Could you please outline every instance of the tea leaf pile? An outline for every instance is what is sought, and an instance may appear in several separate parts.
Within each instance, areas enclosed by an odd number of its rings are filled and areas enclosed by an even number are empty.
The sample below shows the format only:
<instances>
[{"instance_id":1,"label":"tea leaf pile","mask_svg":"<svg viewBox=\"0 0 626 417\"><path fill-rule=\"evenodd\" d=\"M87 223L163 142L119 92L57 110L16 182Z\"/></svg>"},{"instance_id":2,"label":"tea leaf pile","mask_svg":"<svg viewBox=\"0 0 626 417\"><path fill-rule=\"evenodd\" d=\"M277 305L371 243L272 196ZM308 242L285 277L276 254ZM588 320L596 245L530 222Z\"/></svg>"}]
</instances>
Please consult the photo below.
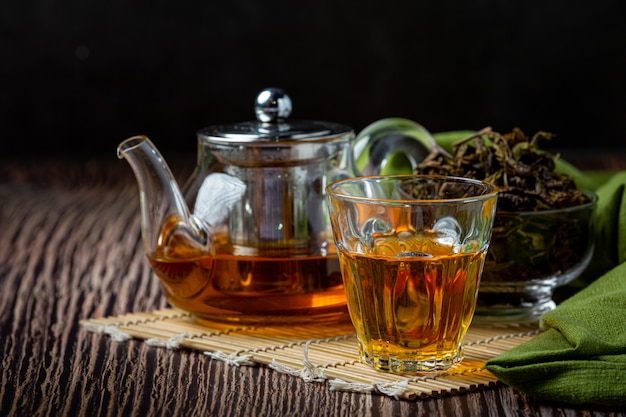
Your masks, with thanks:
<instances>
[{"instance_id":1,"label":"tea leaf pile","mask_svg":"<svg viewBox=\"0 0 626 417\"><path fill-rule=\"evenodd\" d=\"M541 131L528 138L519 128L515 128L509 133L502 135L486 127L475 134L454 143L452 157L436 149L416 168L416 173L456 176L484 180L498 187L498 211L533 211L571 207L587 202L588 198L578 190L573 180L568 176L555 172L555 162L558 157L539 148L540 141L553 139L554 134Z\"/></svg>"}]
</instances>

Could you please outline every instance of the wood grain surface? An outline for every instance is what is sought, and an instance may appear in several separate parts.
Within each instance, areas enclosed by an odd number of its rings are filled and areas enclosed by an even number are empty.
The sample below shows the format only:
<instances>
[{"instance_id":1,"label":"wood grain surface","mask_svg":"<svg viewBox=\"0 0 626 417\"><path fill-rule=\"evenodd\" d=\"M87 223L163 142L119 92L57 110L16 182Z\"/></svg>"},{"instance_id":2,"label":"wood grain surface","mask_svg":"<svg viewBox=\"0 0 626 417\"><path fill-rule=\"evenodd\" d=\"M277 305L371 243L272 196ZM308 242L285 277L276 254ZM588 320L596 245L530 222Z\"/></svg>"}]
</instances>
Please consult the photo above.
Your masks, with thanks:
<instances>
[{"instance_id":1,"label":"wood grain surface","mask_svg":"<svg viewBox=\"0 0 626 417\"><path fill-rule=\"evenodd\" d=\"M235 367L190 350L170 350L153 348L138 340L118 342L84 330L78 322L82 319L158 309L167 306L141 248L137 189L128 166L114 157L102 160L0 161L0 416L186 416L205 415L228 416L391 416L476 415L521 416L626 416L626 410L605 410L592 406L577 407L542 402L503 385L482 391L415 401L403 401L384 396L330 391L325 384L309 383L263 366ZM177 176L184 179L194 165L191 156L178 158L172 165ZM626 167L626 161L608 157L600 167Z\"/></svg>"}]
</instances>

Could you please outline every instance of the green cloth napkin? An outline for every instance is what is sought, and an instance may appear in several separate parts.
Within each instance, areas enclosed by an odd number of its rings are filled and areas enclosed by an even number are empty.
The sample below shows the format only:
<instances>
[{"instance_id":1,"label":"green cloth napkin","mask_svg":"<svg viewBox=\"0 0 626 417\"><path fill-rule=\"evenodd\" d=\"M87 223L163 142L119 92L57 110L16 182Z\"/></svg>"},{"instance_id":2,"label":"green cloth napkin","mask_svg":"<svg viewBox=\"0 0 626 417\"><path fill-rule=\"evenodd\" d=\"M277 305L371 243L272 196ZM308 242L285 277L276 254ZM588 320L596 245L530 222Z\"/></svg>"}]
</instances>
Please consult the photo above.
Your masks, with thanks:
<instances>
[{"instance_id":1,"label":"green cloth napkin","mask_svg":"<svg viewBox=\"0 0 626 417\"><path fill-rule=\"evenodd\" d=\"M609 272L569 299L560 304L555 310L545 313L541 319L541 327L546 330L532 340L488 361L485 367L502 381L516 389L542 399L575 404L597 404L607 406L626 406L626 262Z\"/></svg>"},{"instance_id":2,"label":"green cloth napkin","mask_svg":"<svg viewBox=\"0 0 626 417\"><path fill-rule=\"evenodd\" d=\"M541 316L540 327L546 331L528 342L502 354L486 363L486 368L502 381L518 390L546 400L577 404L596 404L608 406L626 406L626 172L620 172L612 175L608 181L595 189L599 198L595 218L595 248L593 260L578 284L584 288L553 310ZM573 172L585 181L583 173Z\"/></svg>"},{"instance_id":3,"label":"green cloth napkin","mask_svg":"<svg viewBox=\"0 0 626 417\"><path fill-rule=\"evenodd\" d=\"M595 232L595 247L594 256L583 276L571 284L579 292L563 302L554 310L544 314L539 324L545 331L530 341L498 356L487 362L486 368L502 381L516 389L542 399L574 404L595 404L607 406L626 406L626 172L611 173L603 172L582 172L564 160L557 160L557 171L571 176L579 188L595 191L598 196L598 205L594 216ZM453 142L467 136L469 131L439 133L432 135L440 146L450 150Z\"/></svg>"}]
</instances>

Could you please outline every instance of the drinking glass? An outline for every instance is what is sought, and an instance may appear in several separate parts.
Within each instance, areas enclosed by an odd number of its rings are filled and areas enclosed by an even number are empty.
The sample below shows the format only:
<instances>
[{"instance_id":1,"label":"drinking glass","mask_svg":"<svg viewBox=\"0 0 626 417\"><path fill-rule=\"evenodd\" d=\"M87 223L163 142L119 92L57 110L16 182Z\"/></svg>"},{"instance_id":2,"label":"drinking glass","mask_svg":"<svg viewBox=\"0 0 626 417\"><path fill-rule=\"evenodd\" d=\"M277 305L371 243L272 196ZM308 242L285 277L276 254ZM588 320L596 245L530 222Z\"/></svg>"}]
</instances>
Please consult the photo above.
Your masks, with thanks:
<instances>
[{"instance_id":1,"label":"drinking glass","mask_svg":"<svg viewBox=\"0 0 626 417\"><path fill-rule=\"evenodd\" d=\"M497 197L496 188L488 183L469 179L441 176L392 175L353 178L337 181L326 187L333 234L339 257L350 318L356 330L361 361L379 370L394 372L414 372L447 369L462 360L462 342L474 313L478 288L492 229Z\"/></svg>"}]
</instances>

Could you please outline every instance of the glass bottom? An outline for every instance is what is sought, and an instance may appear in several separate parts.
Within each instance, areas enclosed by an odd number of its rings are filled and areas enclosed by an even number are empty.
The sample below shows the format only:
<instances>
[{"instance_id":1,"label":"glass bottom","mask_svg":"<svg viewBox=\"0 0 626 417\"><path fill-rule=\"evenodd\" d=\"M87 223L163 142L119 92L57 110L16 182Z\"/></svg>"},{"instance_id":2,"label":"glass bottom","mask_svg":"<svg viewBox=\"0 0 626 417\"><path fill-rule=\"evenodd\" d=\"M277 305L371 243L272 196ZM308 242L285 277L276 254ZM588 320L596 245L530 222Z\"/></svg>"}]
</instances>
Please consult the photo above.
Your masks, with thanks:
<instances>
[{"instance_id":1,"label":"glass bottom","mask_svg":"<svg viewBox=\"0 0 626 417\"><path fill-rule=\"evenodd\" d=\"M477 305L472 323L482 324L505 323L525 323L538 321L542 314L557 307L552 297L556 283L554 278L547 280L538 280L521 283L500 283L482 282L478 294Z\"/></svg>"},{"instance_id":2,"label":"glass bottom","mask_svg":"<svg viewBox=\"0 0 626 417\"><path fill-rule=\"evenodd\" d=\"M208 325L223 324L232 324L252 326L273 326L288 325L329 324L345 324L350 323L350 317L346 308L341 308L327 309L320 311L312 311L308 314L296 314L292 313L278 314L251 314L239 315L217 314L215 315L191 311L189 312L195 316L196 321L200 324Z\"/></svg>"},{"instance_id":3,"label":"glass bottom","mask_svg":"<svg viewBox=\"0 0 626 417\"><path fill-rule=\"evenodd\" d=\"M554 309L556 306L555 301L549 300L541 303L527 306L520 306L516 307L506 306L477 307L472 323L479 324L514 323L529 323L538 322L541 316L545 313Z\"/></svg>"},{"instance_id":4,"label":"glass bottom","mask_svg":"<svg viewBox=\"0 0 626 417\"><path fill-rule=\"evenodd\" d=\"M390 355L391 356L376 355L369 355L362 349L360 349L360 358L361 362L370 366L377 370L386 372L397 373L409 373L439 371L444 371L461 362L463 358L463 350L460 348L456 351L438 355L426 355L421 353L417 353L412 357L405 356L401 357Z\"/></svg>"},{"instance_id":5,"label":"glass bottom","mask_svg":"<svg viewBox=\"0 0 626 417\"><path fill-rule=\"evenodd\" d=\"M520 323L537 322L543 314L557 307L553 297L555 289L563 286L571 282L582 273L590 262L593 251L589 250L579 262L566 271L554 271L551 275L541 278L522 281L495 280L489 279L488 275L484 275L479 287L477 302L473 323L483 323L487 324L502 323ZM511 277L506 272L502 272L503 277Z\"/></svg>"}]
</instances>

